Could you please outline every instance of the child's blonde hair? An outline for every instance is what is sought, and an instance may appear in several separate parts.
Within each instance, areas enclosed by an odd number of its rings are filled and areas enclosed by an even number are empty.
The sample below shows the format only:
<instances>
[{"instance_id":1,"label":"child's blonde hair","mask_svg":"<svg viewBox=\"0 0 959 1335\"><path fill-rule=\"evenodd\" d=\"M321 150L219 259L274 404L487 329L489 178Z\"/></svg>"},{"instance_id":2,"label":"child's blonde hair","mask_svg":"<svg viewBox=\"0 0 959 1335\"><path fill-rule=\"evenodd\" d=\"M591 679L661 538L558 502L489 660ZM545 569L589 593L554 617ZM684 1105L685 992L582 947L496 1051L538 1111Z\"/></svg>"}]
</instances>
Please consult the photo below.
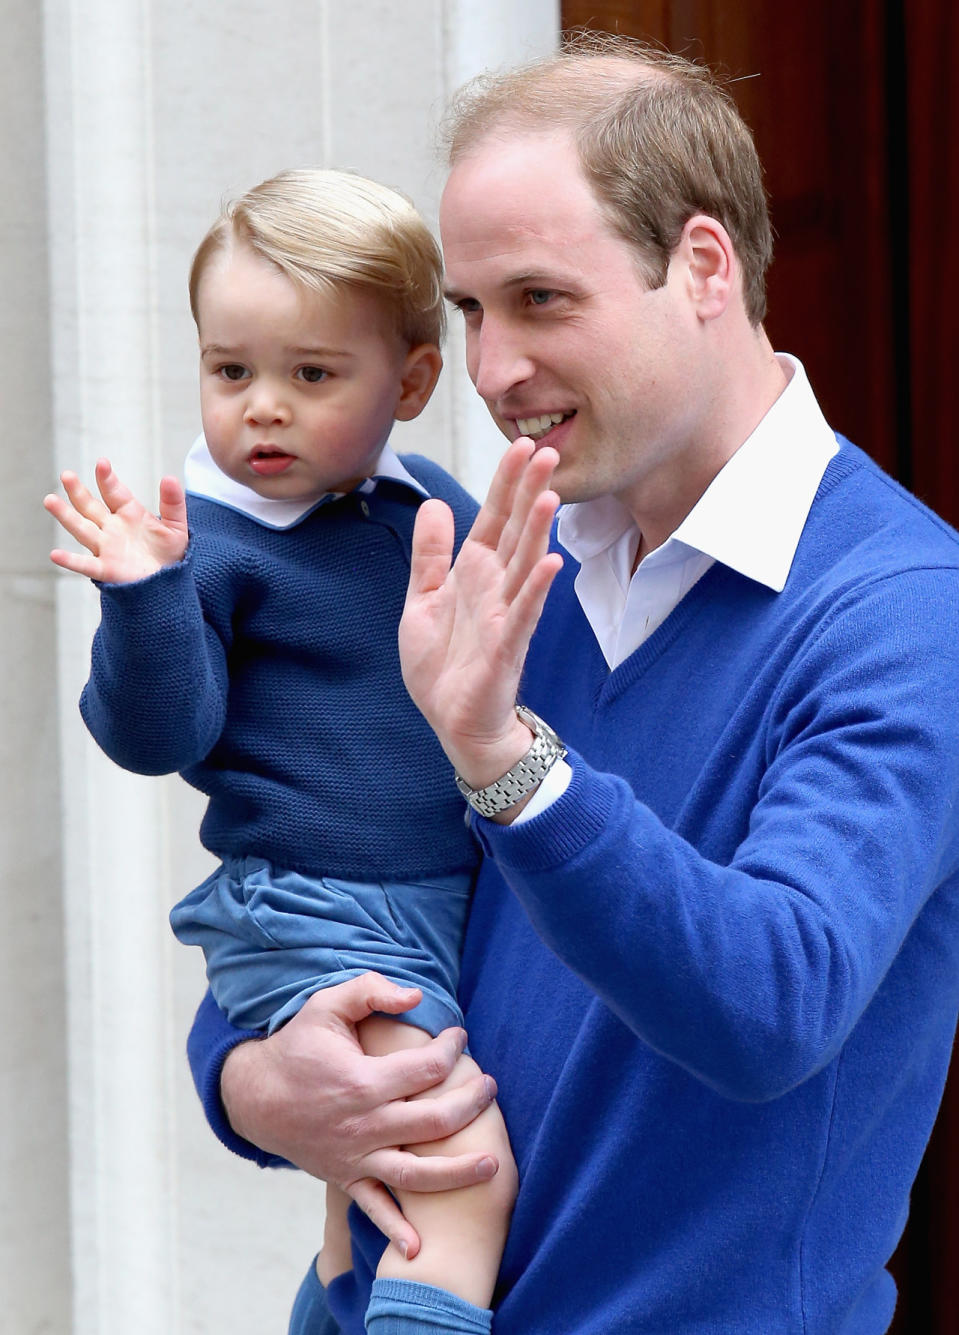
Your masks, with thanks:
<instances>
[{"instance_id":1,"label":"child's blonde hair","mask_svg":"<svg viewBox=\"0 0 959 1335\"><path fill-rule=\"evenodd\" d=\"M228 204L197 248L191 267L189 285L191 309L197 321L197 295L201 279L211 259L236 239L270 262L299 287L328 293L346 286L370 291L382 300L398 334L411 347L440 343L445 327L441 255L433 235L410 201L394 190L356 174L342 171L310 168L283 171Z\"/></svg>"}]
</instances>

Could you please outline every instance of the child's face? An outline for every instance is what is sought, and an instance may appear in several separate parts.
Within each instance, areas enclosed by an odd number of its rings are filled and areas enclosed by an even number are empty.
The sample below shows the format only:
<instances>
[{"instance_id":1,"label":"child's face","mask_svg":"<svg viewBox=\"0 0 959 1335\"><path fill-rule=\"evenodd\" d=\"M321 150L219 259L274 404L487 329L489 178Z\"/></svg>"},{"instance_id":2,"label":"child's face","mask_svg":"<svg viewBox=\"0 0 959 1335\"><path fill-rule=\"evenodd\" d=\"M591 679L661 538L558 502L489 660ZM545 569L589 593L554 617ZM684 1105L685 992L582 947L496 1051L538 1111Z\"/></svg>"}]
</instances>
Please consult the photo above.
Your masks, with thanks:
<instances>
[{"instance_id":1,"label":"child's face","mask_svg":"<svg viewBox=\"0 0 959 1335\"><path fill-rule=\"evenodd\" d=\"M212 457L225 474L267 498L303 499L329 491L348 491L371 472L396 419L416 416L430 396L440 366L436 349L409 349L391 329L382 306L371 293L342 289L331 295L302 291L271 264L243 245L234 245L214 256L200 283L197 305L200 350L201 409L204 431Z\"/></svg>"}]
</instances>

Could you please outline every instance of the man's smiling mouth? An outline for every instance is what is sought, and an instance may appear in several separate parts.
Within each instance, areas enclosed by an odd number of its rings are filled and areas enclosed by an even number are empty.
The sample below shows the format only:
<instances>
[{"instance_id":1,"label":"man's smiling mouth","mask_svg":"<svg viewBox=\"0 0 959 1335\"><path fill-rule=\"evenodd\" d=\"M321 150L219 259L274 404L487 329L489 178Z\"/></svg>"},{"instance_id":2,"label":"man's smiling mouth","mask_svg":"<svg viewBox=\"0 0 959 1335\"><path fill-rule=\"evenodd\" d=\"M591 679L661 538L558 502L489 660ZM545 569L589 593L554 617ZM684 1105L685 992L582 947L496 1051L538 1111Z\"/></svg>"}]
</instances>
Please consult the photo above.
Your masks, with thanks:
<instances>
[{"instance_id":1,"label":"man's smiling mouth","mask_svg":"<svg viewBox=\"0 0 959 1335\"><path fill-rule=\"evenodd\" d=\"M574 415L572 412L559 412L528 418L515 418L516 426L520 435L536 440L544 436L555 426Z\"/></svg>"}]
</instances>

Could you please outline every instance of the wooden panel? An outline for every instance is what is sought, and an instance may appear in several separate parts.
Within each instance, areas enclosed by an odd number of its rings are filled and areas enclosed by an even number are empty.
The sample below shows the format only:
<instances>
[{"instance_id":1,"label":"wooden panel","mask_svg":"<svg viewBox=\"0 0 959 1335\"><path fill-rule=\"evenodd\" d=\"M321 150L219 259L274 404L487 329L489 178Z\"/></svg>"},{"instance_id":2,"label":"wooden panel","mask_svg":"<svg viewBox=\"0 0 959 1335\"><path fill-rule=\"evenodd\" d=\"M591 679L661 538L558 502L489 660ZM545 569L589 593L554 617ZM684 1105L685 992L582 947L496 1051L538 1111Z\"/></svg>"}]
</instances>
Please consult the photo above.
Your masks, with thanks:
<instances>
[{"instance_id":1,"label":"wooden panel","mask_svg":"<svg viewBox=\"0 0 959 1335\"><path fill-rule=\"evenodd\" d=\"M858 41L830 40L833 4L819 0L783 9L760 0L746 0L734 6L714 0L597 4L566 0L563 25L606 29L652 40L709 63L733 80L731 91L753 131L764 167L776 237L776 254L769 278L768 331L775 346L795 353L803 360L829 421L895 473L897 469L895 386L892 359L893 298L887 276L892 270L885 159L885 83L875 75L884 65L882 13L871 0L846 0L843 32L856 31Z\"/></svg>"},{"instance_id":2,"label":"wooden panel","mask_svg":"<svg viewBox=\"0 0 959 1335\"><path fill-rule=\"evenodd\" d=\"M954 525L959 525L959 462L955 437L959 415L959 376L954 365L956 340L951 299L959 290L959 251L950 228L959 213L959 87L952 70L959 37L959 9L952 0L930 0L910 7L905 34L908 135L907 167L909 212L908 259L901 251L895 258L908 276L910 307L910 392L914 447L913 483L916 491Z\"/></svg>"}]
</instances>

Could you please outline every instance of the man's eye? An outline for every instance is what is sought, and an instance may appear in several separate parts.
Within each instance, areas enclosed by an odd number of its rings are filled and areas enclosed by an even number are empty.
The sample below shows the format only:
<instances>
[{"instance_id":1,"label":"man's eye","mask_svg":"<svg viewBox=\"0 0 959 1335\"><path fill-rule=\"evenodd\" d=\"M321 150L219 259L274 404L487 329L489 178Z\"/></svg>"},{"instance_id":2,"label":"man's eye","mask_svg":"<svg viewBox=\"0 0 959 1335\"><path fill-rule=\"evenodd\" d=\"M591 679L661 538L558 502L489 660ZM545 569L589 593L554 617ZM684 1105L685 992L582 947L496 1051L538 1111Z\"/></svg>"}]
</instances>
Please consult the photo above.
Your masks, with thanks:
<instances>
[{"instance_id":1,"label":"man's eye","mask_svg":"<svg viewBox=\"0 0 959 1335\"><path fill-rule=\"evenodd\" d=\"M234 382L239 381L247 377L248 373L246 368L239 364L228 364L220 367L220 375L226 380Z\"/></svg>"},{"instance_id":2,"label":"man's eye","mask_svg":"<svg viewBox=\"0 0 959 1335\"><path fill-rule=\"evenodd\" d=\"M299 368L297 373L306 383L319 383L326 379L329 373L326 370L317 366L307 366Z\"/></svg>"},{"instance_id":3,"label":"man's eye","mask_svg":"<svg viewBox=\"0 0 959 1335\"><path fill-rule=\"evenodd\" d=\"M543 289L530 289L527 294L532 305L545 305L554 295L551 290Z\"/></svg>"}]
</instances>

